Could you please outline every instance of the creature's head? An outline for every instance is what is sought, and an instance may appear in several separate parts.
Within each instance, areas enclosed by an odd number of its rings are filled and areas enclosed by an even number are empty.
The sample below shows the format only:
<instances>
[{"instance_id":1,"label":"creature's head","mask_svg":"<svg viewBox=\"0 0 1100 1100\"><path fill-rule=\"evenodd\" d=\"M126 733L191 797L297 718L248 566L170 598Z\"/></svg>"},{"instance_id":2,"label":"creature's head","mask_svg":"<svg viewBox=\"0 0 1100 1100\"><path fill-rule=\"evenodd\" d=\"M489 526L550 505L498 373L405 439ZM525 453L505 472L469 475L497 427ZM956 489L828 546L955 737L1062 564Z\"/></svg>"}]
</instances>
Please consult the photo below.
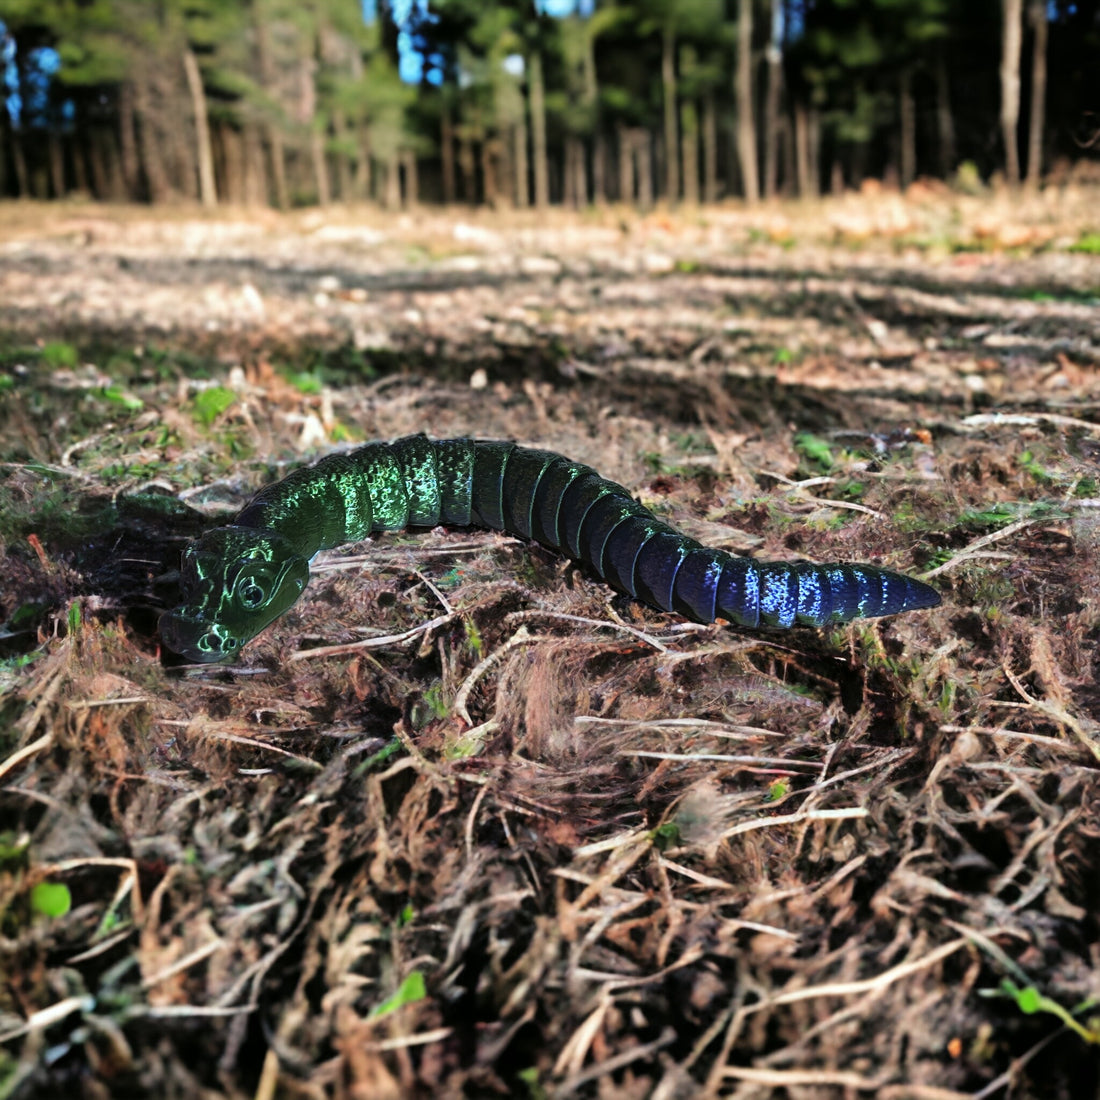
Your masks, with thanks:
<instances>
[{"instance_id":1,"label":"creature's head","mask_svg":"<svg viewBox=\"0 0 1100 1100\"><path fill-rule=\"evenodd\" d=\"M183 605L161 616L160 635L165 646L193 662L208 663L235 656L242 646L291 606L299 598L309 579L309 561L295 552L288 540L272 531L238 526L228 526L210 530L184 552L181 569Z\"/></svg>"}]
</instances>

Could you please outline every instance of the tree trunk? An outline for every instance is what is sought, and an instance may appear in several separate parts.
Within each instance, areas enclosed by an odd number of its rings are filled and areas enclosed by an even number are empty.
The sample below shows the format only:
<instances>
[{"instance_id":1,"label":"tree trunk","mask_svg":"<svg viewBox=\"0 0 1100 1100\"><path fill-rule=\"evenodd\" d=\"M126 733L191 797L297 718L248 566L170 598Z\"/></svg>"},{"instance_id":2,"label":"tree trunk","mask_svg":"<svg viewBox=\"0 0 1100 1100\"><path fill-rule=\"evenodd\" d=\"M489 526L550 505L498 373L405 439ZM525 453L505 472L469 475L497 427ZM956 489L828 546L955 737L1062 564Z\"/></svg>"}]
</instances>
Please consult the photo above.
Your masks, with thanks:
<instances>
[{"instance_id":1,"label":"tree trunk","mask_svg":"<svg viewBox=\"0 0 1100 1100\"><path fill-rule=\"evenodd\" d=\"M494 209L499 205L499 192L491 138L485 136L481 143L481 161L483 188L483 200L485 204Z\"/></svg>"},{"instance_id":2,"label":"tree trunk","mask_svg":"<svg viewBox=\"0 0 1100 1100\"><path fill-rule=\"evenodd\" d=\"M289 191L287 183L285 145L282 132L277 121L273 120L265 125L265 134L270 160L274 197L277 208L286 209L289 205ZM253 3L256 50L261 83L268 95L274 98L274 67L271 57L268 33L268 21L259 3Z\"/></svg>"},{"instance_id":3,"label":"tree trunk","mask_svg":"<svg viewBox=\"0 0 1100 1100\"><path fill-rule=\"evenodd\" d=\"M103 151L102 140L103 132L101 127L93 126L88 129L86 137L94 197L100 201L107 201L110 196L110 186L106 161Z\"/></svg>"},{"instance_id":4,"label":"tree trunk","mask_svg":"<svg viewBox=\"0 0 1100 1100\"><path fill-rule=\"evenodd\" d=\"M122 168L128 199L134 202L139 196L139 161L137 147L133 84L128 80L122 82L119 89L119 130Z\"/></svg>"},{"instance_id":5,"label":"tree trunk","mask_svg":"<svg viewBox=\"0 0 1100 1100\"><path fill-rule=\"evenodd\" d=\"M664 118L665 184L665 197L670 204L675 204L680 196L678 153L676 76L675 67L675 33L670 21L665 25L662 35L662 78Z\"/></svg>"},{"instance_id":6,"label":"tree trunk","mask_svg":"<svg viewBox=\"0 0 1100 1100\"><path fill-rule=\"evenodd\" d=\"M213 154L205 93L197 60L192 50L188 47L183 50L183 64L194 112L196 146L199 180L199 191L202 204L207 207L217 205L217 195L215 182Z\"/></svg>"},{"instance_id":7,"label":"tree trunk","mask_svg":"<svg viewBox=\"0 0 1100 1100\"><path fill-rule=\"evenodd\" d=\"M937 124L940 148L939 153L940 171L943 178L948 179L954 171L956 160L956 143L954 125L950 99L950 89L947 63L942 51L937 55L936 74L936 100Z\"/></svg>"},{"instance_id":8,"label":"tree trunk","mask_svg":"<svg viewBox=\"0 0 1100 1100\"><path fill-rule=\"evenodd\" d=\"M454 130L450 103L445 95L442 107L440 128L441 136L441 155L443 200L445 204L450 205L454 204L456 197L455 159L454 152Z\"/></svg>"},{"instance_id":9,"label":"tree trunk","mask_svg":"<svg viewBox=\"0 0 1100 1100\"><path fill-rule=\"evenodd\" d=\"M681 152L683 179L683 197L686 204L696 206L699 201L699 173L698 169L699 155L698 111L694 102L686 99L681 106Z\"/></svg>"},{"instance_id":10,"label":"tree trunk","mask_svg":"<svg viewBox=\"0 0 1100 1100\"><path fill-rule=\"evenodd\" d=\"M338 195L340 201L346 203L350 201L352 194L352 168L349 154L350 142L349 130L345 112L339 108L334 108L332 114L334 135L338 146L339 151L335 153Z\"/></svg>"},{"instance_id":11,"label":"tree trunk","mask_svg":"<svg viewBox=\"0 0 1100 1100\"><path fill-rule=\"evenodd\" d=\"M236 205L243 205L245 201L245 172L244 151L241 136L232 126L222 125L217 128L222 150L222 192L227 201Z\"/></svg>"},{"instance_id":12,"label":"tree trunk","mask_svg":"<svg viewBox=\"0 0 1100 1100\"><path fill-rule=\"evenodd\" d=\"M737 49L737 61L735 79L735 91L737 103L737 149L744 189L744 197L750 205L759 201L759 184L753 89L752 44L752 0L738 0Z\"/></svg>"},{"instance_id":13,"label":"tree trunk","mask_svg":"<svg viewBox=\"0 0 1100 1100\"><path fill-rule=\"evenodd\" d=\"M142 162L150 200L154 204L165 202L171 197L172 189L152 105L152 89L144 71L144 66L138 65L135 86L135 107L138 123L138 134Z\"/></svg>"},{"instance_id":14,"label":"tree trunk","mask_svg":"<svg viewBox=\"0 0 1100 1100\"><path fill-rule=\"evenodd\" d=\"M1041 0L1029 0L1028 17L1033 29L1032 81L1028 143L1028 152L1026 185L1031 189L1038 189L1041 179L1047 69L1046 62L1048 31L1046 4Z\"/></svg>"},{"instance_id":15,"label":"tree trunk","mask_svg":"<svg viewBox=\"0 0 1100 1100\"><path fill-rule=\"evenodd\" d=\"M23 145L21 132L13 126L11 130L11 140L12 158L17 187L17 196L23 198L30 198L30 188L29 177Z\"/></svg>"},{"instance_id":16,"label":"tree trunk","mask_svg":"<svg viewBox=\"0 0 1100 1100\"><path fill-rule=\"evenodd\" d=\"M244 201L247 206L254 208L267 204L267 188L264 167L264 157L263 146L257 126L250 122L245 127L243 140L245 160Z\"/></svg>"},{"instance_id":17,"label":"tree trunk","mask_svg":"<svg viewBox=\"0 0 1100 1100\"><path fill-rule=\"evenodd\" d=\"M766 199L773 199L777 193L780 128L780 104L782 80L782 49L784 30L784 0L772 0L772 20L770 40L766 51L767 69L767 83L764 124L764 195Z\"/></svg>"},{"instance_id":18,"label":"tree trunk","mask_svg":"<svg viewBox=\"0 0 1100 1100\"><path fill-rule=\"evenodd\" d=\"M476 203L476 172L475 157L472 137L468 124L462 130L459 146L459 165L462 183L462 199L464 203L472 204Z\"/></svg>"},{"instance_id":19,"label":"tree trunk","mask_svg":"<svg viewBox=\"0 0 1100 1100\"><path fill-rule=\"evenodd\" d=\"M1006 176L1010 187L1018 187L1020 180L1017 133L1020 101L1020 60L1022 33L1021 21L1023 0L1002 0L1002 49L1000 71L1001 99L1000 122L1005 152Z\"/></svg>"},{"instance_id":20,"label":"tree trunk","mask_svg":"<svg viewBox=\"0 0 1100 1100\"><path fill-rule=\"evenodd\" d=\"M638 203L644 210L652 207L654 200L652 152L651 136L648 130L641 128L636 131L634 143L636 162L636 172L638 192Z\"/></svg>"},{"instance_id":21,"label":"tree trunk","mask_svg":"<svg viewBox=\"0 0 1100 1100\"><path fill-rule=\"evenodd\" d=\"M592 201L597 206L604 206L607 202L607 169L608 153L605 135L598 129L594 136L592 163Z\"/></svg>"},{"instance_id":22,"label":"tree trunk","mask_svg":"<svg viewBox=\"0 0 1100 1100\"><path fill-rule=\"evenodd\" d=\"M360 122L358 129L358 154L356 162L354 187L357 197L361 200L370 201L372 197L373 183L371 140L370 130L366 122Z\"/></svg>"},{"instance_id":23,"label":"tree trunk","mask_svg":"<svg viewBox=\"0 0 1100 1100\"><path fill-rule=\"evenodd\" d=\"M916 178L916 114L914 98L912 90L912 70L906 65L899 74L900 150L900 182L902 189L907 188Z\"/></svg>"},{"instance_id":24,"label":"tree trunk","mask_svg":"<svg viewBox=\"0 0 1100 1100\"><path fill-rule=\"evenodd\" d=\"M415 153L410 149L405 149L402 156L404 171L404 205L406 209L413 209L419 204L418 164Z\"/></svg>"},{"instance_id":25,"label":"tree trunk","mask_svg":"<svg viewBox=\"0 0 1100 1100\"><path fill-rule=\"evenodd\" d=\"M400 208L401 198L400 175L400 162L398 153L394 151L386 161L386 176L384 198L384 205L387 210L395 211Z\"/></svg>"},{"instance_id":26,"label":"tree trunk","mask_svg":"<svg viewBox=\"0 0 1100 1100\"><path fill-rule=\"evenodd\" d=\"M585 207L588 202L588 181L585 148L583 141L577 135L569 135L567 139L567 174L572 205L577 208Z\"/></svg>"},{"instance_id":27,"label":"tree trunk","mask_svg":"<svg viewBox=\"0 0 1100 1100\"><path fill-rule=\"evenodd\" d=\"M327 161L324 148L324 135L315 120L310 130L310 154L318 204L325 207L331 203L331 188Z\"/></svg>"},{"instance_id":28,"label":"tree trunk","mask_svg":"<svg viewBox=\"0 0 1100 1100\"><path fill-rule=\"evenodd\" d=\"M798 194L803 199L814 197L817 188L812 184L810 165L810 146L808 112L804 102L798 101L794 108L795 130L795 158Z\"/></svg>"},{"instance_id":29,"label":"tree trunk","mask_svg":"<svg viewBox=\"0 0 1100 1100\"><path fill-rule=\"evenodd\" d=\"M54 198L63 198L66 192L64 164L64 154L60 136L52 128L48 136L48 155L50 175L51 189Z\"/></svg>"},{"instance_id":30,"label":"tree trunk","mask_svg":"<svg viewBox=\"0 0 1100 1100\"><path fill-rule=\"evenodd\" d=\"M518 209L526 209L530 202L529 164L528 157L528 132L525 118L522 113L513 126L514 202Z\"/></svg>"},{"instance_id":31,"label":"tree trunk","mask_svg":"<svg viewBox=\"0 0 1100 1100\"><path fill-rule=\"evenodd\" d=\"M634 201L635 184L633 139L631 131L620 121L617 125L619 181L619 193L618 198L620 203L629 204Z\"/></svg>"},{"instance_id":32,"label":"tree trunk","mask_svg":"<svg viewBox=\"0 0 1100 1100\"><path fill-rule=\"evenodd\" d=\"M541 53L535 49L530 55L528 68L531 123L533 144L535 206L539 209L545 209L549 204L549 178L546 130L545 95L542 60Z\"/></svg>"},{"instance_id":33,"label":"tree trunk","mask_svg":"<svg viewBox=\"0 0 1100 1100\"><path fill-rule=\"evenodd\" d=\"M713 92L708 92L703 102L703 119L702 130L704 171L703 178L703 191L704 201L709 204L717 202L718 196L718 131L715 98Z\"/></svg>"}]
</instances>

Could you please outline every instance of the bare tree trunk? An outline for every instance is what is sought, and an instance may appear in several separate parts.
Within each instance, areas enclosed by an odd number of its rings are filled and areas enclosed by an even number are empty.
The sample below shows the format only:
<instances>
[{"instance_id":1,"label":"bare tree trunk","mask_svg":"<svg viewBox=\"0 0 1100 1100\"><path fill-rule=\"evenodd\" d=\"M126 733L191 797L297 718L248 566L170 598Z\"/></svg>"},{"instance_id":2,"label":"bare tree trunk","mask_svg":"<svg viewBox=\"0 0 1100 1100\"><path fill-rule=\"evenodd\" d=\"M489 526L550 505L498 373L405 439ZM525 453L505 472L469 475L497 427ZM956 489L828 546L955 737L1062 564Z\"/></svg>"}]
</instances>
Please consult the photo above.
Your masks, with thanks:
<instances>
[{"instance_id":1,"label":"bare tree trunk","mask_svg":"<svg viewBox=\"0 0 1100 1100\"><path fill-rule=\"evenodd\" d=\"M514 202L517 208L526 209L530 202L529 164L528 157L528 132L525 117L521 113L513 128Z\"/></svg>"},{"instance_id":2,"label":"bare tree trunk","mask_svg":"<svg viewBox=\"0 0 1100 1100\"><path fill-rule=\"evenodd\" d=\"M804 103L800 100L794 106L795 132L795 158L798 196L803 199L812 197L816 191L811 182L808 113Z\"/></svg>"},{"instance_id":3,"label":"bare tree trunk","mask_svg":"<svg viewBox=\"0 0 1100 1100\"><path fill-rule=\"evenodd\" d=\"M462 198L465 203L472 204L476 203L476 176L475 157L472 136L468 125L463 128L459 146L459 165L462 182Z\"/></svg>"},{"instance_id":4,"label":"bare tree trunk","mask_svg":"<svg viewBox=\"0 0 1100 1100\"><path fill-rule=\"evenodd\" d=\"M401 198L400 173L400 162L398 153L394 151L387 159L385 171L386 176L384 198L384 203L385 208L392 211L400 208Z\"/></svg>"},{"instance_id":5,"label":"bare tree trunk","mask_svg":"<svg viewBox=\"0 0 1100 1100\"><path fill-rule=\"evenodd\" d=\"M128 198L132 201L137 200L139 188L139 164L135 126L134 89L130 80L124 80L119 89L119 128L122 170Z\"/></svg>"},{"instance_id":6,"label":"bare tree trunk","mask_svg":"<svg viewBox=\"0 0 1100 1100\"><path fill-rule=\"evenodd\" d=\"M683 177L683 196L685 203L694 206L699 203L699 139L698 114L695 102L685 99L681 105L681 153Z\"/></svg>"},{"instance_id":7,"label":"bare tree trunk","mask_svg":"<svg viewBox=\"0 0 1100 1100\"><path fill-rule=\"evenodd\" d=\"M51 129L48 138L48 156L51 192L54 198L63 198L66 192L63 149L59 135Z\"/></svg>"},{"instance_id":8,"label":"bare tree trunk","mask_svg":"<svg viewBox=\"0 0 1100 1100\"><path fill-rule=\"evenodd\" d=\"M528 68L531 123L533 143L535 205L538 209L545 209L549 204L549 178L546 130L545 94L541 52L536 49L530 55Z\"/></svg>"},{"instance_id":9,"label":"bare tree trunk","mask_svg":"<svg viewBox=\"0 0 1100 1100\"><path fill-rule=\"evenodd\" d=\"M251 122L246 124L243 137L244 153L244 203L253 208L265 205L267 201L267 189L264 168L264 156L262 143L257 126Z\"/></svg>"},{"instance_id":10,"label":"bare tree trunk","mask_svg":"<svg viewBox=\"0 0 1100 1100\"><path fill-rule=\"evenodd\" d=\"M1001 97L1000 122L1005 151L1007 180L1011 187L1018 187L1020 180L1020 172L1017 136L1020 100L1020 58L1022 38L1022 10L1023 0L1002 0L1002 51L1000 71Z\"/></svg>"},{"instance_id":11,"label":"bare tree trunk","mask_svg":"<svg viewBox=\"0 0 1100 1100\"><path fill-rule=\"evenodd\" d=\"M69 147L70 157L73 167L76 189L80 195L87 196L91 195L88 179L87 168L78 132L69 138Z\"/></svg>"},{"instance_id":12,"label":"bare tree trunk","mask_svg":"<svg viewBox=\"0 0 1100 1100\"><path fill-rule=\"evenodd\" d=\"M1038 189L1041 178L1047 68L1046 62L1048 31L1046 4L1041 0L1029 0L1028 17L1033 30L1032 82L1029 126L1027 171L1026 186L1031 189Z\"/></svg>"},{"instance_id":13,"label":"bare tree trunk","mask_svg":"<svg viewBox=\"0 0 1100 1100\"><path fill-rule=\"evenodd\" d=\"M278 209L286 209L289 205L289 191L287 183L285 143L278 122L269 120L265 128L265 135L271 163L271 171L275 203ZM259 3L253 3L254 18L253 22L260 77L264 90L274 97L274 68L271 56L268 32L268 21Z\"/></svg>"},{"instance_id":14,"label":"bare tree trunk","mask_svg":"<svg viewBox=\"0 0 1100 1100\"><path fill-rule=\"evenodd\" d=\"M17 196L23 198L30 197L30 188L29 177L22 140L22 134L12 126L11 134L12 159L17 185Z\"/></svg>"},{"instance_id":15,"label":"bare tree trunk","mask_svg":"<svg viewBox=\"0 0 1100 1100\"><path fill-rule=\"evenodd\" d=\"M564 142L563 150L561 204L566 207L575 207L574 187L575 177L573 162L575 151L572 136L567 135Z\"/></svg>"},{"instance_id":16,"label":"bare tree trunk","mask_svg":"<svg viewBox=\"0 0 1100 1100\"><path fill-rule=\"evenodd\" d=\"M566 173L571 204L578 209L588 204L588 180L584 142L577 135L568 135L566 148L567 158Z\"/></svg>"},{"instance_id":17,"label":"bare tree trunk","mask_svg":"<svg viewBox=\"0 0 1100 1100\"><path fill-rule=\"evenodd\" d=\"M348 151L350 144L349 130L345 112L339 108L334 108L332 114L334 135L338 144L339 151L335 154L338 194L339 201L346 203L352 198L352 174L350 157Z\"/></svg>"},{"instance_id":18,"label":"bare tree trunk","mask_svg":"<svg viewBox=\"0 0 1100 1100\"><path fill-rule=\"evenodd\" d=\"M737 145L745 198L748 203L754 204L760 200L753 88L752 45L753 24L752 19L752 0L738 0L737 47L737 61L735 79L735 91L737 103Z\"/></svg>"},{"instance_id":19,"label":"bare tree trunk","mask_svg":"<svg viewBox=\"0 0 1100 1100\"><path fill-rule=\"evenodd\" d=\"M310 153L318 204L325 207L330 204L332 200L331 189L328 166L324 148L324 135L315 121L310 130Z\"/></svg>"},{"instance_id":20,"label":"bare tree trunk","mask_svg":"<svg viewBox=\"0 0 1100 1100\"><path fill-rule=\"evenodd\" d=\"M607 168L608 154L606 139L604 133L598 129L594 136L592 162L592 201L597 206L604 206L607 202Z\"/></svg>"},{"instance_id":21,"label":"bare tree trunk","mask_svg":"<svg viewBox=\"0 0 1100 1100\"><path fill-rule=\"evenodd\" d=\"M481 142L481 163L483 187L483 201L491 208L496 208L499 204L499 190L494 156L493 143L487 135Z\"/></svg>"},{"instance_id":22,"label":"bare tree trunk","mask_svg":"<svg viewBox=\"0 0 1100 1100\"><path fill-rule=\"evenodd\" d=\"M417 158L414 151L410 149L403 150L402 158L404 170L404 204L406 209L414 209L419 203L419 190Z\"/></svg>"},{"instance_id":23,"label":"bare tree trunk","mask_svg":"<svg viewBox=\"0 0 1100 1100\"><path fill-rule=\"evenodd\" d=\"M954 172L956 159L956 145L954 125L950 99L950 89L947 62L941 50L937 56L936 73L937 125L939 137L940 153L940 171L943 178L947 179Z\"/></svg>"},{"instance_id":24,"label":"bare tree trunk","mask_svg":"<svg viewBox=\"0 0 1100 1100\"><path fill-rule=\"evenodd\" d=\"M361 122L358 128L358 153L355 170L355 193L359 199L369 201L372 197L373 183L372 174L371 134L368 126L365 122Z\"/></svg>"},{"instance_id":25,"label":"bare tree trunk","mask_svg":"<svg viewBox=\"0 0 1100 1100\"><path fill-rule=\"evenodd\" d=\"M445 96L442 108L441 117L441 154L443 199L445 204L450 205L455 202L456 194L455 160L454 151L454 130L449 100Z\"/></svg>"},{"instance_id":26,"label":"bare tree trunk","mask_svg":"<svg viewBox=\"0 0 1100 1100\"><path fill-rule=\"evenodd\" d=\"M243 205L245 201L245 166L244 151L241 136L232 126L222 125L217 130L222 150L222 159L223 171L221 176L223 187L222 193L229 202L238 205Z\"/></svg>"},{"instance_id":27,"label":"bare tree trunk","mask_svg":"<svg viewBox=\"0 0 1100 1100\"><path fill-rule=\"evenodd\" d=\"M197 59L189 47L183 50L183 64L194 111L200 199L204 207L217 205L217 194L215 182L213 155L205 94Z\"/></svg>"},{"instance_id":28,"label":"bare tree trunk","mask_svg":"<svg viewBox=\"0 0 1100 1100\"><path fill-rule=\"evenodd\" d=\"M778 185L778 167L780 128L780 102L782 82L782 49L784 29L784 0L772 0L772 19L770 40L766 51L767 69L767 83L764 124L764 197L769 200L775 197Z\"/></svg>"},{"instance_id":29,"label":"bare tree trunk","mask_svg":"<svg viewBox=\"0 0 1100 1100\"><path fill-rule=\"evenodd\" d=\"M718 132L715 99L713 92L708 92L703 102L703 123L702 128L704 172L703 177L703 191L704 201L709 204L716 202L718 197Z\"/></svg>"},{"instance_id":30,"label":"bare tree trunk","mask_svg":"<svg viewBox=\"0 0 1100 1100\"><path fill-rule=\"evenodd\" d=\"M135 87L135 107L138 120L138 134L141 151L141 157L150 200L155 205L170 199L172 190L152 104L152 90L145 73L143 65L138 65Z\"/></svg>"},{"instance_id":31,"label":"bare tree trunk","mask_svg":"<svg viewBox=\"0 0 1100 1100\"><path fill-rule=\"evenodd\" d=\"M652 149L651 136L649 131L643 128L636 131L634 146L636 161L636 172L638 191L638 203L644 210L652 207L654 201L653 178Z\"/></svg>"},{"instance_id":32,"label":"bare tree trunk","mask_svg":"<svg viewBox=\"0 0 1100 1100\"><path fill-rule=\"evenodd\" d=\"M620 121L617 125L618 148L619 186L618 198L620 203L629 204L634 201L635 184L634 167L634 153L632 132Z\"/></svg>"},{"instance_id":33,"label":"bare tree trunk","mask_svg":"<svg viewBox=\"0 0 1100 1100\"><path fill-rule=\"evenodd\" d=\"M87 131L86 140L93 186L93 192L96 198L101 201L107 201L110 196L110 186L106 162L101 141L102 137L102 127L94 126Z\"/></svg>"},{"instance_id":34,"label":"bare tree trunk","mask_svg":"<svg viewBox=\"0 0 1100 1100\"><path fill-rule=\"evenodd\" d=\"M899 75L900 148L900 184L903 189L908 187L916 177L916 114L914 98L912 90L912 69L908 66L904 66Z\"/></svg>"},{"instance_id":35,"label":"bare tree trunk","mask_svg":"<svg viewBox=\"0 0 1100 1100\"><path fill-rule=\"evenodd\" d=\"M665 197L670 204L675 204L680 196L677 123L677 101L675 59L675 35L671 22L664 27L662 35L662 77L664 120L665 180Z\"/></svg>"}]
</instances>

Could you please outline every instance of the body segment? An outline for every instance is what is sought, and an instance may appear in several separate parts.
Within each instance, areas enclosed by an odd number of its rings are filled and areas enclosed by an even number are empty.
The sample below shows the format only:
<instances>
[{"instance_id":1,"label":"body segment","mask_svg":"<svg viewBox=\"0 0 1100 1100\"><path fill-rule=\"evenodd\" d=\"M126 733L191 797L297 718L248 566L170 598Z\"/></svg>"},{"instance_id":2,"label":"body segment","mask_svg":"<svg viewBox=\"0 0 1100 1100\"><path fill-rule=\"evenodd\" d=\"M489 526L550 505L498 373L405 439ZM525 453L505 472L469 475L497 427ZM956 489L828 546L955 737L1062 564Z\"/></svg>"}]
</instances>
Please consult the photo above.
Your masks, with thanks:
<instances>
[{"instance_id":1,"label":"body segment","mask_svg":"<svg viewBox=\"0 0 1100 1100\"><path fill-rule=\"evenodd\" d=\"M180 574L184 604L161 617L161 636L167 648L202 663L227 658L292 605L308 582L310 560L317 552L382 531L439 524L483 526L525 537L583 562L608 583L642 601L701 623L724 619L743 627L817 625L933 607L941 601L936 591L918 580L868 564L759 562L702 545L659 520L622 486L560 455L507 443L454 439L433 441L419 435L329 456L260 491L230 525L209 531L185 551Z\"/></svg>"}]
</instances>

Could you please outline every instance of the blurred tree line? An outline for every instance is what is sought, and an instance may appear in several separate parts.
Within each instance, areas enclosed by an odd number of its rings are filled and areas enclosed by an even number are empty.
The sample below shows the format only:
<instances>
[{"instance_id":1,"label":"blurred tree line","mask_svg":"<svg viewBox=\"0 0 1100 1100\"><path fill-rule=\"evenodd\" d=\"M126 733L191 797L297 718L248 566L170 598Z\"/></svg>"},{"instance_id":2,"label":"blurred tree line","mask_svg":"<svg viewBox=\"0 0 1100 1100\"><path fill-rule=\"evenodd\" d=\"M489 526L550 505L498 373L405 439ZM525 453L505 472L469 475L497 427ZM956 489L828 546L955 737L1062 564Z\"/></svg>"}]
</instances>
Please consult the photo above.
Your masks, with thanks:
<instances>
[{"instance_id":1,"label":"blurred tree line","mask_svg":"<svg viewBox=\"0 0 1100 1100\"><path fill-rule=\"evenodd\" d=\"M424 200L520 207L619 201L641 204L814 194L879 176L906 185L919 175L951 178L963 162L972 178L1000 171L1010 183L1034 183L1058 159L1082 156L1100 128L1100 0L575 0L410 0L363 7L363 0L0 0L0 196L61 197L75 192L103 200L160 202L179 199L279 206L370 200L392 207ZM403 79L398 67L412 60L420 82Z\"/></svg>"}]
</instances>

